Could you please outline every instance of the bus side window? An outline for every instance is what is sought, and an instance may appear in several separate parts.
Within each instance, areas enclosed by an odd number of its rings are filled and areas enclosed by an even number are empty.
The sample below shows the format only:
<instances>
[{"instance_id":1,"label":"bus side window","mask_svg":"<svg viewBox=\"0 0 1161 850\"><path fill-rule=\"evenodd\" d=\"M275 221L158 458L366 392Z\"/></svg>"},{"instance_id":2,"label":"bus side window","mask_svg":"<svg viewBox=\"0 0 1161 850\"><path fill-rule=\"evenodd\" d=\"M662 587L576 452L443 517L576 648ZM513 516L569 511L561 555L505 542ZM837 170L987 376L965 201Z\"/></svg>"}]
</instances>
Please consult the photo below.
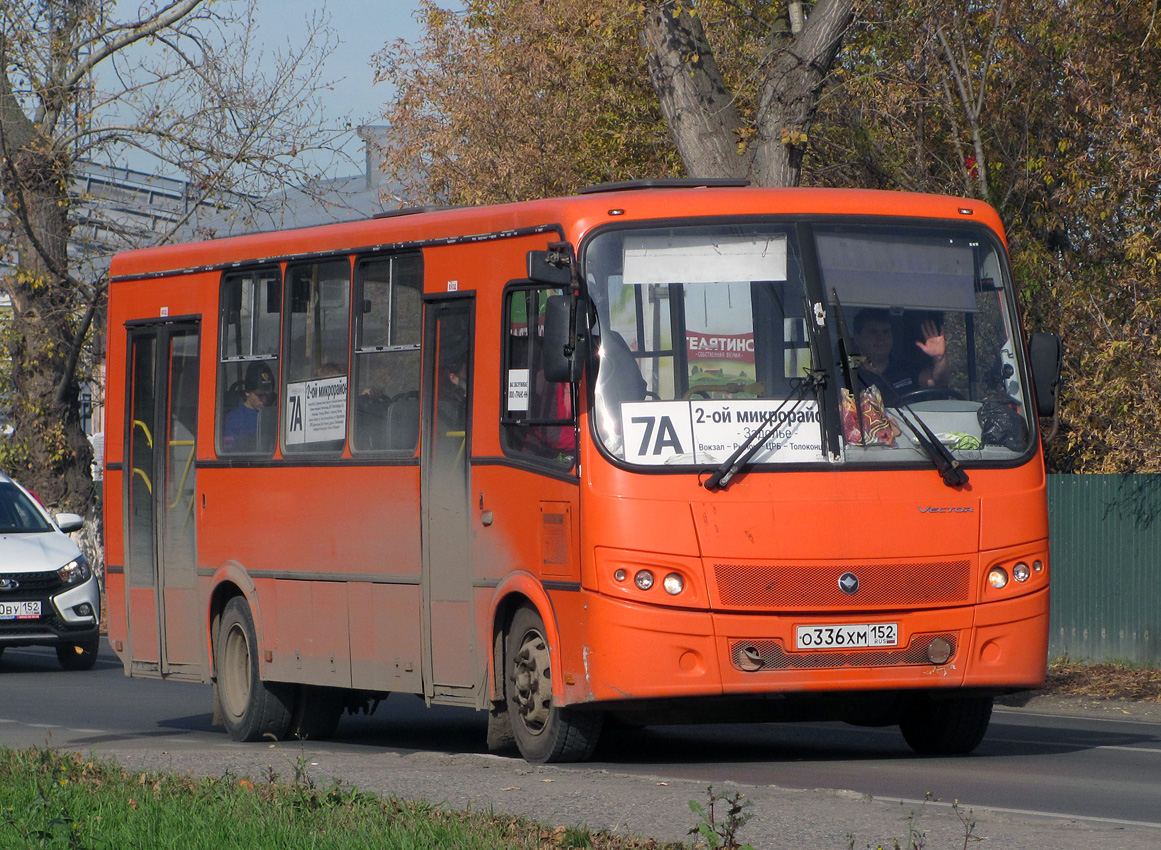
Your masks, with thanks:
<instances>
[{"instance_id":1,"label":"bus side window","mask_svg":"<svg viewBox=\"0 0 1161 850\"><path fill-rule=\"evenodd\" d=\"M292 266L287 271L287 301L283 382L282 435L284 453L341 453L347 437L347 408L350 305L350 261L343 259Z\"/></svg>"},{"instance_id":2,"label":"bus side window","mask_svg":"<svg viewBox=\"0 0 1161 850\"><path fill-rule=\"evenodd\" d=\"M571 466L575 460L576 438L571 385L545 381L543 366L545 304L550 295L559 294L559 290L524 287L509 289L505 296L502 358L505 390L502 420L502 440L505 453Z\"/></svg>"},{"instance_id":3,"label":"bus side window","mask_svg":"<svg viewBox=\"0 0 1161 850\"><path fill-rule=\"evenodd\" d=\"M220 350L216 419L218 454L272 455L276 440L278 403L277 385L281 302L281 277L278 268L272 268L225 275L221 284Z\"/></svg>"},{"instance_id":4,"label":"bus side window","mask_svg":"<svg viewBox=\"0 0 1161 850\"><path fill-rule=\"evenodd\" d=\"M419 428L420 346L422 322L422 257L419 253L365 261L357 266L353 372L352 437L351 446L354 453L397 451L413 454L418 443Z\"/></svg>"}]
</instances>

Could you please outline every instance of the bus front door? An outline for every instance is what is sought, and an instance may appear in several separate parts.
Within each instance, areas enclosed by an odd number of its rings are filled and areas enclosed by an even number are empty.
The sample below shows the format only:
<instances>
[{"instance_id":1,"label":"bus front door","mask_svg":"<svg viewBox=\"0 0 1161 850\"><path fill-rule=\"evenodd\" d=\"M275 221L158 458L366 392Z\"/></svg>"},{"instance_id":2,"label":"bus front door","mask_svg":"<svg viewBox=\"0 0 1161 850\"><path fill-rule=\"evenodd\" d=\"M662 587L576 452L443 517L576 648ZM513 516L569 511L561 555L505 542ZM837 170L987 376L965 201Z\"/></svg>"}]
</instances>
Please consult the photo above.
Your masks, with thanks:
<instances>
[{"instance_id":1,"label":"bus front door","mask_svg":"<svg viewBox=\"0 0 1161 850\"><path fill-rule=\"evenodd\" d=\"M470 295L443 297L426 302L423 348L425 352L422 470L422 580L424 619L424 670L425 696L447 702L474 703L477 649L474 644L469 518L472 333L473 300Z\"/></svg>"},{"instance_id":2,"label":"bus front door","mask_svg":"<svg viewBox=\"0 0 1161 850\"><path fill-rule=\"evenodd\" d=\"M204 665L203 610L197 599L195 470L199 363L199 328L197 320L138 325L129 329L128 423L125 452L125 482L126 586L128 617L128 641L133 671L199 679Z\"/></svg>"}]
</instances>

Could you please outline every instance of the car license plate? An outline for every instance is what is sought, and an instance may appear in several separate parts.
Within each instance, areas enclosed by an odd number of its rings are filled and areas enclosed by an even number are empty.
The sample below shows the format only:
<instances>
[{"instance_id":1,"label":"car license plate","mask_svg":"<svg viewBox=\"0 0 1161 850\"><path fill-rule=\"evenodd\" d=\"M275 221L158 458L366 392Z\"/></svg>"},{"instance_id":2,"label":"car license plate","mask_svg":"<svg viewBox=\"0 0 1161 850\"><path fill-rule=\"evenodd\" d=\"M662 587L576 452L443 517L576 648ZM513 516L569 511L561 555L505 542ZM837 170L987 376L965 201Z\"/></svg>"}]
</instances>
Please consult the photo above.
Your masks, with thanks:
<instances>
[{"instance_id":1,"label":"car license plate","mask_svg":"<svg viewBox=\"0 0 1161 850\"><path fill-rule=\"evenodd\" d=\"M41 617L41 603L38 599L33 601L0 602L0 620L34 619Z\"/></svg>"},{"instance_id":2,"label":"car license plate","mask_svg":"<svg viewBox=\"0 0 1161 850\"><path fill-rule=\"evenodd\" d=\"M796 648L800 650L848 648L891 647L898 645L898 623L877 623L875 624L857 624L802 626L796 627Z\"/></svg>"}]
</instances>

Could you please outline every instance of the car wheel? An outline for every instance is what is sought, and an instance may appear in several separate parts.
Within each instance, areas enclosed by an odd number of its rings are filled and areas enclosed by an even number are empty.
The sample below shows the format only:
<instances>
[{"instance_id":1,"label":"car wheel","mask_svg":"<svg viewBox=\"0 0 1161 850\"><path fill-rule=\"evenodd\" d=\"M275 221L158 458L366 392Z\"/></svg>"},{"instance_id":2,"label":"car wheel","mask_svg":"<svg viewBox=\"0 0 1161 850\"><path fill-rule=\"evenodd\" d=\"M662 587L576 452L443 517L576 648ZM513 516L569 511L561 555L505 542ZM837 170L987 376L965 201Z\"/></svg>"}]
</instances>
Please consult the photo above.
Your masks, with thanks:
<instances>
[{"instance_id":1,"label":"car wheel","mask_svg":"<svg viewBox=\"0 0 1161 850\"><path fill-rule=\"evenodd\" d=\"M555 706L552 692L551 657L542 619L531 607L521 607L516 612L508 629L506 645L506 696L513 737L522 756L531 763L583 761L591 755L597 743L603 719L602 713L581 711Z\"/></svg>"},{"instance_id":2,"label":"car wheel","mask_svg":"<svg viewBox=\"0 0 1161 850\"><path fill-rule=\"evenodd\" d=\"M57 645L56 650L58 660L62 668L67 671L83 671L92 669L96 661L99 649L99 638L95 638L83 642L63 645Z\"/></svg>"},{"instance_id":3,"label":"car wheel","mask_svg":"<svg viewBox=\"0 0 1161 850\"><path fill-rule=\"evenodd\" d=\"M224 724L231 737L237 741L256 741L264 738L281 739L285 737L291 723L294 687L286 684L265 682L260 677L258 663L258 646L251 611L243 597L234 597L227 604L222 615L214 648L218 695Z\"/></svg>"}]
</instances>

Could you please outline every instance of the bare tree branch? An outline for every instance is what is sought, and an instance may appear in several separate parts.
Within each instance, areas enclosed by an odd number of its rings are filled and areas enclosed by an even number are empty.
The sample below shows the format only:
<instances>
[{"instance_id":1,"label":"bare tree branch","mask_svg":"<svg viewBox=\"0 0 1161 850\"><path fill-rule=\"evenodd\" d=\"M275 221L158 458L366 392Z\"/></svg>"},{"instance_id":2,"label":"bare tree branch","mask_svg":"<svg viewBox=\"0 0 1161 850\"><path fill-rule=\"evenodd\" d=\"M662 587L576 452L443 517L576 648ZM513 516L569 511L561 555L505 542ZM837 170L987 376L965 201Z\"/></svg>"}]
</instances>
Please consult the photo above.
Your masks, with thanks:
<instances>
[{"instance_id":1,"label":"bare tree branch","mask_svg":"<svg viewBox=\"0 0 1161 850\"><path fill-rule=\"evenodd\" d=\"M174 25L192 13L207 0L178 0L149 17L127 28L122 27L114 29L123 33L92 52L86 60L78 63L71 74L64 77L60 85L71 88L90 76L96 67L109 57L144 39L156 34ZM107 33L99 33L98 35L86 40L86 44L99 43Z\"/></svg>"},{"instance_id":2,"label":"bare tree branch","mask_svg":"<svg viewBox=\"0 0 1161 850\"><path fill-rule=\"evenodd\" d=\"M117 0L73 0L66 4L27 0L3 0L0 11L0 187L19 270L3 282L13 302L13 319L6 347L12 375L16 437L7 444L21 474L52 504L68 504L81 511L91 489L87 465L88 446L80 429L78 375L84 372L85 342L104 297L105 277L98 269L103 258L70 254L70 234L75 223L73 180L93 162L122 163L128 153L140 151L175 168L192 188L189 207L166 213L169 227L136 234L123 229L120 238L166 242L189 226L196 211L226 199L243 200L247 189L270 191L295 179L306 185L313 171L297 157L305 150L335 151L338 132L320 122L321 59L334 48L334 38L318 15L304 27L293 51L265 56L262 41L251 32L255 0L164 0L138 18L117 22ZM86 200L75 208L100 211Z\"/></svg>"}]
</instances>

